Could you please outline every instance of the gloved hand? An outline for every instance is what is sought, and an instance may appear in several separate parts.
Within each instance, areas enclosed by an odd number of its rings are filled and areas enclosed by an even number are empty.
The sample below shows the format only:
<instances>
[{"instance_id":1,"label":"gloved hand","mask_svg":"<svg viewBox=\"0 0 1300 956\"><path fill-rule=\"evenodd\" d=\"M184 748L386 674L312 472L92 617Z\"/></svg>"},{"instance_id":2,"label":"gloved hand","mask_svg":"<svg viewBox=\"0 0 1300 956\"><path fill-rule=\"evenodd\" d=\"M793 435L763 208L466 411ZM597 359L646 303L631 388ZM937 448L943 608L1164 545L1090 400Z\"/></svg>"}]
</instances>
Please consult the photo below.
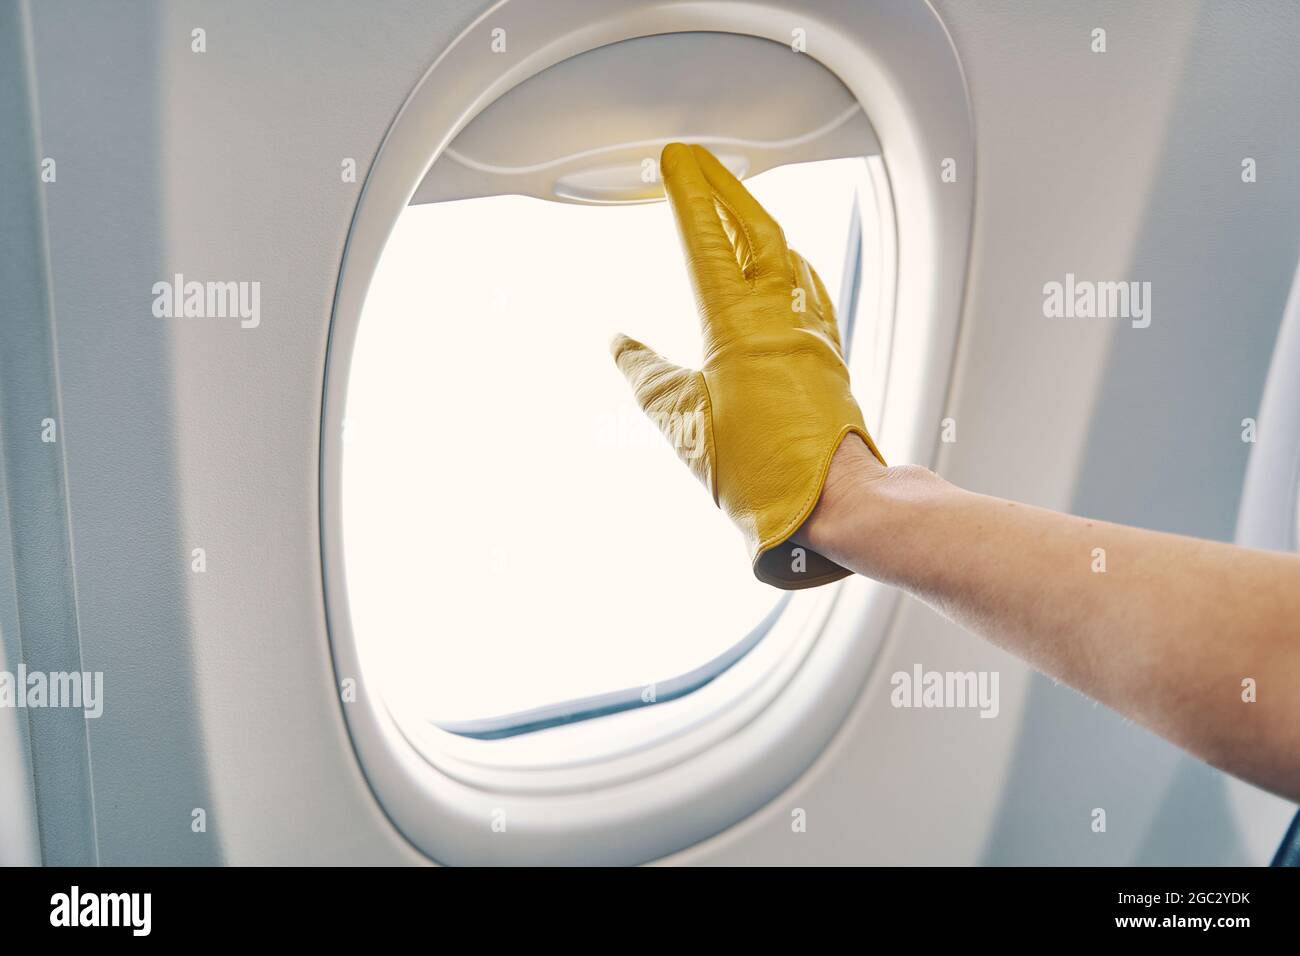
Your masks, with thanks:
<instances>
[{"instance_id":1,"label":"gloved hand","mask_svg":"<svg viewBox=\"0 0 1300 956\"><path fill-rule=\"evenodd\" d=\"M676 367L639 342L620 334L611 345L615 360L633 388L637 402L677 448L679 455L745 536L757 578L790 591L836 581L851 573L823 556L787 542L816 506L834 453L847 433L857 433L884 465L851 392L831 299L812 267L786 244L781 227L713 155L701 147L672 143L665 148L660 161L664 185L678 225L696 295L704 342L704 361L701 371ZM687 431L705 440L682 441Z\"/></svg>"}]
</instances>

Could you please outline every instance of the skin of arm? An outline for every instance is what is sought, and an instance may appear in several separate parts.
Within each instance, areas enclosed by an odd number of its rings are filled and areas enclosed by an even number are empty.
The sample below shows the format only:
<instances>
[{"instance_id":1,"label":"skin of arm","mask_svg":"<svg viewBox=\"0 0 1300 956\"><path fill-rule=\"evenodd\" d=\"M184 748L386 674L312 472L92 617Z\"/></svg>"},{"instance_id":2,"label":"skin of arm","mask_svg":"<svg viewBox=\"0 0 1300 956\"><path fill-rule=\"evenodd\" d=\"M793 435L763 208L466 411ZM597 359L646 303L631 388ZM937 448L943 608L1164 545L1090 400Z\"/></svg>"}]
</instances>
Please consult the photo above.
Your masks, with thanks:
<instances>
[{"instance_id":1,"label":"skin of arm","mask_svg":"<svg viewBox=\"0 0 1300 956\"><path fill-rule=\"evenodd\" d=\"M1300 800L1300 557L1085 519L959 489L921 466L881 466L858 437L850 434L836 452L819 503L794 539L852 570L907 591L947 617L1221 769L1293 800ZM1255 680L1257 700L1243 700L1245 679ZM1097 548L1104 549L1105 571L1095 570Z\"/></svg>"}]
</instances>

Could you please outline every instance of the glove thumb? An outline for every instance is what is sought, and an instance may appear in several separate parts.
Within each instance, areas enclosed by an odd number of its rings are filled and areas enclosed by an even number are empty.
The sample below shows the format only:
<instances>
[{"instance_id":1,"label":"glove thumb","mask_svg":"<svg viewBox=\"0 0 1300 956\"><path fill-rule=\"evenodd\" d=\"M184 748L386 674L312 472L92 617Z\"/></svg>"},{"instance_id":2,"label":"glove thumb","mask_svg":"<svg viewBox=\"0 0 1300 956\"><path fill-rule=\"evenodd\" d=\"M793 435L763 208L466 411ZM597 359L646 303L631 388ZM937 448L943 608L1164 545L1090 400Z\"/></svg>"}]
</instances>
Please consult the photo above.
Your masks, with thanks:
<instances>
[{"instance_id":1,"label":"glove thumb","mask_svg":"<svg viewBox=\"0 0 1300 956\"><path fill-rule=\"evenodd\" d=\"M717 500L713 469L712 423L707 388L701 372L674 365L645 345L620 333L611 342L611 352L617 366L631 386L636 402L669 442L682 460Z\"/></svg>"}]
</instances>

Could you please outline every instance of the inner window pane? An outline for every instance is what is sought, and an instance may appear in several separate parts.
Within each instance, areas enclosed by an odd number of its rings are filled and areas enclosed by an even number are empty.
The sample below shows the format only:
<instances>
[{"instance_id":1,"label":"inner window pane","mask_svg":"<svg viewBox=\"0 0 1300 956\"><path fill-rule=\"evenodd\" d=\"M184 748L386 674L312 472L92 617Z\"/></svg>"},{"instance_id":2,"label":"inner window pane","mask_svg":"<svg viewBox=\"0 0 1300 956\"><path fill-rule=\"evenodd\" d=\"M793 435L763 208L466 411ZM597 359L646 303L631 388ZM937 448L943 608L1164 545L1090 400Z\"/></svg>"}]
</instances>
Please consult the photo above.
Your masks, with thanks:
<instances>
[{"instance_id":1,"label":"inner window pane","mask_svg":"<svg viewBox=\"0 0 1300 956\"><path fill-rule=\"evenodd\" d=\"M614 332L626 331L680 364L699 365L700 347L695 306L671 212L665 204L589 208L514 195L407 207L394 229L368 293L350 372L343 470L344 549L353 629L383 685L434 720L470 720L661 681L697 667L739 640L767 614L781 594L753 579L741 538L634 403L607 350ZM839 293L856 190L869 189L862 159L782 166L746 183L784 227L790 243L814 264L832 295Z\"/></svg>"}]
</instances>

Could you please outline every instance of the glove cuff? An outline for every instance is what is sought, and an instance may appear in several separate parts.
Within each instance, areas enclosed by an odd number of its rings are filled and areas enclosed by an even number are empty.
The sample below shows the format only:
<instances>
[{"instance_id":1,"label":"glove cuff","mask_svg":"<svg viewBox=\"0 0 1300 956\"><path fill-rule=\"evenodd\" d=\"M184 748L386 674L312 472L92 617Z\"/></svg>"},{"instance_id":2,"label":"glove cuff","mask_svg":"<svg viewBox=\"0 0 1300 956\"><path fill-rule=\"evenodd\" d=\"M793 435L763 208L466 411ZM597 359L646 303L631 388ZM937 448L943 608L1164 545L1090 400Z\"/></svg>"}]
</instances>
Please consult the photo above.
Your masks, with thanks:
<instances>
[{"instance_id":1,"label":"glove cuff","mask_svg":"<svg viewBox=\"0 0 1300 956\"><path fill-rule=\"evenodd\" d=\"M855 434L862 438L872 453L883 466L887 464L866 429L855 424L849 424L844 427L831 445L820 468L817 482L806 506L791 522L783 532L758 545L752 565L755 576L761 581L784 590L800 590L835 582L849 576L852 572L813 550L790 542L788 538L803 525L820 499L832 458L848 434Z\"/></svg>"}]
</instances>

